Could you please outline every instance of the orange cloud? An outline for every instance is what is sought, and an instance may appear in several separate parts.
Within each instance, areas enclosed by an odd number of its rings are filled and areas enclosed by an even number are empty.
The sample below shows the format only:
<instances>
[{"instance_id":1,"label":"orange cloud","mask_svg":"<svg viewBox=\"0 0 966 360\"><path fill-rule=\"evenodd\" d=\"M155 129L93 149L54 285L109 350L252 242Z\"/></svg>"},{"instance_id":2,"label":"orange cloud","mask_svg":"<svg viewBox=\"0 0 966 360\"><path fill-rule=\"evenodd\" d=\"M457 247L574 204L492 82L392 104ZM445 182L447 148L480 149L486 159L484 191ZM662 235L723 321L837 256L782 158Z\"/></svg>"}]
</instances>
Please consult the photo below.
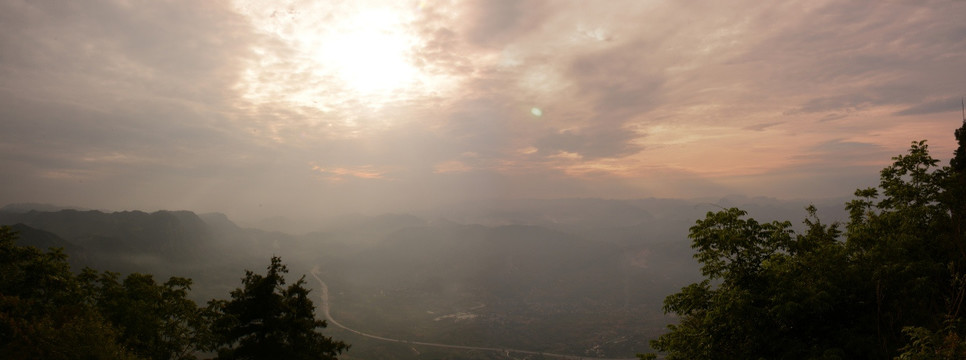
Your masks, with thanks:
<instances>
[{"instance_id":1,"label":"orange cloud","mask_svg":"<svg viewBox=\"0 0 966 360\"><path fill-rule=\"evenodd\" d=\"M436 164L434 167L434 173L441 174L446 173L450 173L467 172L473 169L461 161L454 160L452 161L448 161Z\"/></svg>"},{"instance_id":2,"label":"orange cloud","mask_svg":"<svg viewBox=\"0 0 966 360\"><path fill-rule=\"evenodd\" d=\"M315 164L310 164L311 170L320 174L325 179L331 182L343 182L349 178L368 179L386 179L386 175L385 171L377 170L373 166L369 165L353 167L339 167L323 168L322 166Z\"/></svg>"}]
</instances>

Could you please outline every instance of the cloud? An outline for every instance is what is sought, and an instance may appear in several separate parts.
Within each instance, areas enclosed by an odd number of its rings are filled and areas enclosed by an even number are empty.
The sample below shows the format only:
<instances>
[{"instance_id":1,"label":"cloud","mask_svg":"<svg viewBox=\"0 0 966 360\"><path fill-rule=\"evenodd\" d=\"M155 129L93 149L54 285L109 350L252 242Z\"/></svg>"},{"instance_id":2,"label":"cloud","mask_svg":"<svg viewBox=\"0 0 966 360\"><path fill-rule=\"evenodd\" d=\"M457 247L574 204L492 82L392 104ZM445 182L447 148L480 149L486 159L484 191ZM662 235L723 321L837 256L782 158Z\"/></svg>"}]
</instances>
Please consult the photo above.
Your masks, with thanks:
<instances>
[{"instance_id":1,"label":"cloud","mask_svg":"<svg viewBox=\"0 0 966 360\"><path fill-rule=\"evenodd\" d=\"M958 106L961 111L962 103L962 98L949 97L940 99L924 102L894 113L895 115L904 116L921 115L939 113L945 113L955 111Z\"/></svg>"},{"instance_id":2,"label":"cloud","mask_svg":"<svg viewBox=\"0 0 966 360\"><path fill-rule=\"evenodd\" d=\"M312 170L322 175L322 177L328 181L339 182L345 181L349 177L361 179L368 179L372 180L381 179L386 179L386 175L385 171L375 169L373 166L360 166L348 168L344 167L324 168L316 164L311 164L311 170Z\"/></svg>"},{"instance_id":3,"label":"cloud","mask_svg":"<svg viewBox=\"0 0 966 360\"><path fill-rule=\"evenodd\" d=\"M951 73L966 50L966 42L951 39L966 35L966 26L941 20L947 11L960 11L963 5L943 0L930 3L857 1L853 2L835 2L807 7L800 3L772 7L774 18L782 20L768 25L766 36L736 59L736 63L755 64L769 90L779 93L801 92L805 101L796 111L807 112L837 111L842 112L861 111L884 105L916 104L929 97L945 97L960 90L956 81L942 75ZM800 12L797 18L788 16L787 10Z\"/></svg>"},{"instance_id":4,"label":"cloud","mask_svg":"<svg viewBox=\"0 0 966 360\"><path fill-rule=\"evenodd\" d=\"M465 4L467 11L467 26L465 30L466 38L470 43L479 46L500 48L540 26L542 22L553 9L543 1L532 1L524 2L509 0L475 0Z\"/></svg>"},{"instance_id":5,"label":"cloud","mask_svg":"<svg viewBox=\"0 0 966 360\"><path fill-rule=\"evenodd\" d=\"M846 113L864 110L872 106L873 102L871 98L867 96L858 94L840 95L839 96L814 98L804 104L792 114L797 113L807 113L828 112L833 111Z\"/></svg>"},{"instance_id":6,"label":"cloud","mask_svg":"<svg viewBox=\"0 0 966 360\"><path fill-rule=\"evenodd\" d=\"M126 3L107 0L65 4L0 0L0 167L0 200L69 203L98 209L151 203L159 207L202 206L260 212L320 208L322 203L375 208L471 197L646 196L735 193L784 197L851 192L863 172L873 172L914 139L929 139L934 151L948 153L959 117L949 118L966 83L966 26L957 15L966 12L966 2L666 1L551 2L526 1L328 2L172 2ZM378 28L414 76L399 86L365 91L341 70L353 64L380 64L363 50L345 59L326 45L353 31ZM374 17L388 20L369 25L346 22Z\"/></svg>"},{"instance_id":7,"label":"cloud","mask_svg":"<svg viewBox=\"0 0 966 360\"><path fill-rule=\"evenodd\" d=\"M847 158L849 165L872 164L877 164L882 162L884 158L890 156L884 147L877 144L853 141L849 141L842 139L835 139L813 145L806 153L795 157L804 161L812 166L822 166L829 163L834 158L840 159Z\"/></svg>"},{"instance_id":8,"label":"cloud","mask_svg":"<svg viewBox=\"0 0 966 360\"><path fill-rule=\"evenodd\" d=\"M461 161L456 160L452 160L439 163L434 166L434 173L456 173L467 172L473 169Z\"/></svg>"},{"instance_id":9,"label":"cloud","mask_svg":"<svg viewBox=\"0 0 966 360\"><path fill-rule=\"evenodd\" d=\"M555 154L561 151L576 154L583 158L593 159L600 158L612 158L624 156L640 151L642 147L633 143L639 135L627 130L618 128L597 127L584 131L570 131L566 130L548 135L537 140L536 146L542 154Z\"/></svg>"},{"instance_id":10,"label":"cloud","mask_svg":"<svg viewBox=\"0 0 966 360\"><path fill-rule=\"evenodd\" d=\"M3 88L16 84L20 93L38 83L58 83L70 90L85 89L87 93L73 93L77 96L93 94L129 95L148 94L198 102L223 100L218 96L235 82L239 55L244 54L250 31L243 19L216 3L175 6L157 3L128 6L109 1L98 1L82 4L62 4L4 1L5 13L18 14L17 18L5 23L0 45L13 58L4 60L6 75L15 75Z\"/></svg>"},{"instance_id":11,"label":"cloud","mask_svg":"<svg viewBox=\"0 0 966 360\"><path fill-rule=\"evenodd\" d=\"M743 129L747 130L756 131L763 131L771 127L783 124L785 122L769 122L767 123L763 123L750 125L743 128Z\"/></svg>"}]
</instances>

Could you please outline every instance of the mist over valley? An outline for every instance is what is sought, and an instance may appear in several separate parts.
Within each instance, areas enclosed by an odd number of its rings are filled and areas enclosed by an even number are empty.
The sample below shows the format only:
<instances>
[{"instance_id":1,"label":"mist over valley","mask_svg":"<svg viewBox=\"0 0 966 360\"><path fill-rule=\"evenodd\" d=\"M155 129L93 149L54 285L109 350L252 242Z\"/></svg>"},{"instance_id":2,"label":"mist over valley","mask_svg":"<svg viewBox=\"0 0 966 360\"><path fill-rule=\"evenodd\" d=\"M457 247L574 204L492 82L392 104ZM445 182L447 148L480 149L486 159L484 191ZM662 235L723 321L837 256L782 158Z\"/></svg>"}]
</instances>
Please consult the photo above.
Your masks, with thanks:
<instances>
[{"instance_id":1,"label":"mist over valley","mask_svg":"<svg viewBox=\"0 0 966 360\"><path fill-rule=\"evenodd\" d=\"M696 218L725 206L742 206L763 218L801 215L807 203L735 196L714 201L663 199L614 200L592 199L524 200L502 203L492 208L472 207L438 209L418 214L345 215L319 220L312 231L302 232L241 227L220 213L197 214L190 211L122 212L64 209L47 205L14 204L0 208L0 224L10 225L20 233L20 243L41 248L64 247L75 270L85 266L105 270L150 273L160 278L183 276L195 280L191 296L201 303L210 298L223 298L238 285L239 269L258 270L270 256L280 256L296 274L316 273L329 285L331 314L342 325L371 334L405 340L484 347L500 347L592 357L627 358L648 349L647 341L659 335L671 318L662 312L663 297L700 278L686 231ZM330 325L326 333L355 345L346 358L419 358L403 345L361 337ZM831 200L822 216L830 221L840 219L845 214ZM471 352L439 349L459 358L488 358ZM317 283L307 282L316 297L320 294Z\"/></svg>"}]
</instances>

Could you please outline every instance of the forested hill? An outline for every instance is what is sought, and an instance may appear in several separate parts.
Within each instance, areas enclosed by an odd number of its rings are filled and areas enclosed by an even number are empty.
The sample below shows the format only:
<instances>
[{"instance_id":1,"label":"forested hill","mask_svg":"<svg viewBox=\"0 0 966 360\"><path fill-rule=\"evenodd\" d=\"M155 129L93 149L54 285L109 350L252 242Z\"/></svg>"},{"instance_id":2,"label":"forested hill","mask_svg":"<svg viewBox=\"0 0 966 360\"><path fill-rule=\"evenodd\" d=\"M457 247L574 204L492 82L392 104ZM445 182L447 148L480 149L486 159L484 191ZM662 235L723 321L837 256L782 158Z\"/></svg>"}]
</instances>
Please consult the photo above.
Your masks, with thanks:
<instances>
[{"instance_id":1,"label":"forested hill","mask_svg":"<svg viewBox=\"0 0 966 360\"><path fill-rule=\"evenodd\" d=\"M81 211L68 209L56 211L32 211L20 212L0 211L0 224L21 224L54 234L67 244L73 245L65 249L70 253L79 248L96 253L127 254L144 253L162 257L166 261L182 261L195 260L200 250L211 242L212 238L206 223L194 213L187 211L161 211L150 213L131 211L108 213L93 210ZM20 234L25 241L32 241L33 234Z\"/></svg>"},{"instance_id":2,"label":"forested hill","mask_svg":"<svg viewBox=\"0 0 966 360\"><path fill-rule=\"evenodd\" d=\"M348 326L375 334L418 341L516 348L587 356L626 357L648 349L648 340L658 337L669 318L661 314L662 299L700 276L687 236L688 227L707 210L737 204L766 219L803 214L806 203L731 196L726 198L701 200L648 199L626 200L588 199L521 200L495 204L445 209L419 214L350 215L319 220L310 233L294 234L241 227L223 214L197 214L187 211L119 212L61 209L51 206L15 206L0 212L0 224L14 225L20 235L19 244L64 247L76 271L83 266L126 273L151 273L159 277L182 276L195 280L189 297L198 301L225 296L237 283L240 269L258 268L271 255L279 255L299 274L317 267L332 291L333 315ZM416 359L409 350L341 334L355 346L353 353L361 358Z\"/></svg>"},{"instance_id":3,"label":"forested hill","mask_svg":"<svg viewBox=\"0 0 966 360\"><path fill-rule=\"evenodd\" d=\"M151 213L139 211L109 212L67 209L51 211L41 211L20 207L7 207L7 211L0 211L0 225L10 225L18 234L18 243L45 249L52 247L62 247L75 271L85 267L129 273L151 273L161 277L182 276L194 278L196 286L194 294L199 300L227 292L237 279L238 270L259 262L275 254L294 252L289 245L294 242L290 235L239 228L222 215L198 215L189 211L159 211Z\"/></svg>"},{"instance_id":4,"label":"forested hill","mask_svg":"<svg viewBox=\"0 0 966 360\"><path fill-rule=\"evenodd\" d=\"M182 276L195 280L190 297L200 300L223 296L237 283L239 269L251 268L274 254L280 256L301 273L319 265L334 291L335 312L351 325L377 333L421 340L476 344L482 346L516 346L529 349L581 354L597 346L593 353L626 357L641 349L660 326L659 303L663 295L696 276L686 242L639 233L628 239L627 232L643 224L611 223L612 235L589 238L572 230L584 228L575 222L587 223L578 210L557 207L557 211L575 214L557 219L558 229L535 225L461 224L443 220L427 221L411 215L350 216L325 224L317 232L295 235L239 227L223 214L196 214L186 211L116 212L66 210L46 211L0 211L0 224L12 224L19 234L18 244L64 248L76 270L86 266L125 273L152 273L159 277ZM398 355L359 349L361 356L388 358ZM647 325L627 321L628 316L650 318ZM580 330L560 326L561 321L580 323ZM571 208L596 200L571 201ZM467 318L446 315L467 311Z\"/></svg>"}]
</instances>

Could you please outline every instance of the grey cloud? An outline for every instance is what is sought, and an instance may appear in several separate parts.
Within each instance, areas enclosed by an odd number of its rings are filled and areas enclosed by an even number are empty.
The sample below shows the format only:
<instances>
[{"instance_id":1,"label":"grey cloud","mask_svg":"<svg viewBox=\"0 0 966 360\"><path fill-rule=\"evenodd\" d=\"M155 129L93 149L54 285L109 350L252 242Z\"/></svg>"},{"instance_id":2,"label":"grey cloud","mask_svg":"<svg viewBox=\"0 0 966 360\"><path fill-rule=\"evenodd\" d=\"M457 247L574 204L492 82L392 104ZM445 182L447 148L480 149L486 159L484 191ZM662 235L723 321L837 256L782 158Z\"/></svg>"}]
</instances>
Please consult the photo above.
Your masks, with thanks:
<instances>
[{"instance_id":1,"label":"grey cloud","mask_svg":"<svg viewBox=\"0 0 966 360\"><path fill-rule=\"evenodd\" d=\"M903 110L896 112L895 115L905 116L914 115L923 115L928 114L950 112L958 110L961 110L962 102L961 104L962 98L950 97L926 102L915 105Z\"/></svg>"},{"instance_id":2,"label":"grey cloud","mask_svg":"<svg viewBox=\"0 0 966 360\"><path fill-rule=\"evenodd\" d=\"M830 96L815 98L808 101L792 113L810 113L834 111L840 111L851 112L865 109L873 105L873 99L868 96L860 94L848 94L850 95Z\"/></svg>"},{"instance_id":3,"label":"grey cloud","mask_svg":"<svg viewBox=\"0 0 966 360\"><path fill-rule=\"evenodd\" d=\"M923 3L898 1L810 2L597 2L575 3L533 1L430 2L408 27L421 37L409 57L424 73L453 78L454 89L384 105L379 111L313 69L286 42L252 30L248 21L221 2L143 2L130 6L108 1L58 3L0 0L0 167L0 198L100 206L97 199L119 199L133 205L155 191L154 204L183 196L173 204L209 203L238 209L266 204L265 212L300 207L406 205L421 197L437 201L475 195L551 197L563 194L630 196L653 182L676 188L679 194L733 190L704 174L678 174L640 152L652 139L642 132L655 124L689 146L681 151L705 151L683 132L714 122L716 127L759 131L776 127L804 135L790 142L817 141L816 147L788 154L789 166L752 179L744 189L774 188L772 195L799 194L794 185L815 190L852 188L855 180L895 154L878 145L835 140L866 131L867 119L852 125L846 122L885 106L907 116L958 110L966 60L966 26L954 15L966 13L966 3L945 1ZM629 180L616 175L560 168L559 152L579 153L590 169L597 159L640 171L645 180ZM310 163L322 166L385 171L387 179L332 184L311 173ZM240 76L249 65L259 66L258 77L271 78L278 88L260 89L267 100L254 106L239 94ZM785 121L773 117L783 111L806 118L846 120L826 123ZM884 135L908 118L884 117L880 123ZM292 105L288 96L319 97L319 104ZM456 161L458 170L436 175L434 165ZM531 105L545 109L542 118L529 115ZM253 46L274 56L253 58ZM720 136L754 136L744 131Z\"/></svg>"},{"instance_id":4,"label":"grey cloud","mask_svg":"<svg viewBox=\"0 0 966 360\"><path fill-rule=\"evenodd\" d=\"M480 0L469 3L470 15L466 37L469 42L478 46L493 47L500 47L504 44L539 26L551 8L540 1L490 0Z\"/></svg>"},{"instance_id":5,"label":"grey cloud","mask_svg":"<svg viewBox=\"0 0 966 360\"><path fill-rule=\"evenodd\" d=\"M787 165L758 174L733 178L729 182L754 182L757 193L782 193L805 198L810 201L835 194L842 196L853 193L855 189L877 185L878 170L886 165L890 157L895 155L888 148L875 144L839 139L833 139L813 145L801 153L789 154Z\"/></svg>"},{"instance_id":6,"label":"grey cloud","mask_svg":"<svg viewBox=\"0 0 966 360\"><path fill-rule=\"evenodd\" d=\"M115 88L155 95L185 98L206 102L220 101L225 89L234 82L237 70L238 55L245 53L245 38L251 31L238 16L212 3L146 3L130 7L106 0L80 3L31 2L27 3L5 2L3 7L15 7L11 13L21 14L25 19L3 25L4 35L0 35L0 53L19 54L3 59L3 69L20 71L30 68L32 76L54 76L49 79L35 79L43 81L59 80L73 86L86 86L100 92Z\"/></svg>"},{"instance_id":7,"label":"grey cloud","mask_svg":"<svg viewBox=\"0 0 966 360\"><path fill-rule=\"evenodd\" d=\"M927 94L938 92L926 86L900 83L892 83L851 93L834 96L826 96L814 98L806 102L796 109L786 114L833 112L838 113L827 115L826 118L840 118L849 113L865 110L876 106L889 105L904 105L908 108L894 113L896 115L919 115L952 111L958 107L958 98L951 97L925 101Z\"/></svg>"},{"instance_id":8,"label":"grey cloud","mask_svg":"<svg viewBox=\"0 0 966 360\"><path fill-rule=\"evenodd\" d=\"M889 153L888 149L875 144L852 141L847 141L840 139L834 139L814 145L805 153L793 156L792 159L797 161L796 169L810 169L814 170L822 168L828 169L828 163L835 163L839 164L844 168L878 162L882 162L887 161L890 157L896 155Z\"/></svg>"},{"instance_id":9,"label":"grey cloud","mask_svg":"<svg viewBox=\"0 0 966 360\"><path fill-rule=\"evenodd\" d=\"M743 129L747 130L756 131L763 131L768 128L779 125L783 124L785 122L778 121L780 122L773 122L761 123L748 126L744 127Z\"/></svg>"},{"instance_id":10,"label":"grey cloud","mask_svg":"<svg viewBox=\"0 0 966 360\"><path fill-rule=\"evenodd\" d=\"M664 88L665 78L659 74L663 69L658 65L650 63L650 57L643 51L648 47L644 44L633 43L628 45L582 56L574 60L570 74L578 83L580 93L597 99L595 109L602 114L612 114L615 121L622 121L626 115L639 114L652 109L661 102Z\"/></svg>"},{"instance_id":11,"label":"grey cloud","mask_svg":"<svg viewBox=\"0 0 966 360\"><path fill-rule=\"evenodd\" d=\"M0 144L18 150L4 161L20 161L33 170L22 175L33 176L47 172L86 170L103 175L130 177L151 176L166 172L192 173L202 177L210 174L237 173L237 168L246 166L242 157L259 158L267 155L266 150L247 143L233 131L209 126L204 116L165 104L141 103L142 109L135 113L120 110L113 112L96 112L56 103L40 103L14 99L2 99L0 103L0 117L8 119L0 128Z\"/></svg>"},{"instance_id":12,"label":"grey cloud","mask_svg":"<svg viewBox=\"0 0 966 360\"><path fill-rule=\"evenodd\" d=\"M473 69L470 60L466 55L466 51L461 51L462 43L457 33L443 25L428 22L423 24L420 33L425 40L424 44L415 49L412 58L417 67L431 74L462 74L471 73Z\"/></svg>"},{"instance_id":13,"label":"grey cloud","mask_svg":"<svg viewBox=\"0 0 966 360\"><path fill-rule=\"evenodd\" d=\"M94 174L104 181L104 176L136 182L163 174L194 177L224 174L233 167L246 166L238 161L247 154L257 157L265 151L246 144L245 134L234 128L226 117L226 106L235 103L237 96L231 89L237 79L239 61L246 52L250 30L239 16L215 3L174 3L152 2L131 6L109 1L70 3L3 1L0 5L0 17L0 93L5 94L0 101L0 145L16 149L25 156L7 157L3 163L19 162L24 176L36 181L45 174Z\"/></svg>"},{"instance_id":14,"label":"grey cloud","mask_svg":"<svg viewBox=\"0 0 966 360\"><path fill-rule=\"evenodd\" d=\"M459 145L460 152L476 152L487 157L497 156L513 144L514 139L522 135L514 131L512 119L504 109L500 99L477 99L460 102L456 107L453 114L449 115L445 130L448 137Z\"/></svg>"},{"instance_id":15,"label":"grey cloud","mask_svg":"<svg viewBox=\"0 0 966 360\"><path fill-rule=\"evenodd\" d=\"M579 20L552 11L542 2L473 2L464 20L470 23L463 25L447 22L444 13L428 12L420 24L422 33L430 39L415 55L419 64L446 73L472 74L464 91L468 99L457 103L447 121L447 135L460 141L464 149L486 156L504 155L515 146L536 145L543 154L554 154L558 151L576 152L588 159L623 156L641 150L632 142L640 136L625 125L659 106L663 100L665 79L661 74L663 69L648 51L651 45L638 38L646 34L627 32L621 34L623 43L604 48L593 47L589 50L564 48L552 53L533 52L515 60L521 62L511 67L473 67L472 59L466 57L473 49L462 42L461 34L472 44L500 46L504 43L519 40L514 46L523 48L529 43L538 48L543 45L543 37L577 36ZM572 89L558 89L562 91L571 91L590 107L590 112L581 114L557 113L553 120L540 125L525 124L512 110L521 99L515 83L533 69L546 70L548 66L576 86ZM540 33L539 25L550 23L573 34ZM573 95L560 93L552 100L567 104ZM550 102L545 110L554 108Z\"/></svg>"},{"instance_id":16,"label":"grey cloud","mask_svg":"<svg viewBox=\"0 0 966 360\"><path fill-rule=\"evenodd\" d=\"M874 144L852 141L845 141L841 139L834 139L817 144L811 147L811 150L823 153L837 153L849 151L859 150L878 149L882 147Z\"/></svg>"},{"instance_id":17,"label":"grey cloud","mask_svg":"<svg viewBox=\"0 0 966 360\"><path fill-rule=\"evenodd\" d=\"M552 156L561 151L579 154L586 159L609 158L625 156L635 153L643 149L640 145L631 143L641 136L631 131L617 128L599 127L577 131L567 130L547 135L537 140L536 146L543 155Z\"/></svg>"},{"instance_id":18,"label":"grey cloud","mask_svg":"<svg viewBox=\"0 0 966 360\"><path fill-rule=\"evenodd\" d=\"M570 74L578 85L580 95L593 99L594 116L583 120L584 125L577 130L568 130L548 135L538 140L541 150L575 152L588 158L617 157L633 154L641 150L640 146L633 143L640 135L625 125L651 111L663 103L666 90L664 86L666 79L660 75L660 67L651 63L650 57L642 50L648 47L638 42L601 52L588 54L575 59L570 70Z\"/></svg>"},{"instance_id":19,"label":"grey cloud","mask_svg":"<svg viewBox=\"0 0 966 360\"><path fill-rule=\"evenodd\" d=\"M760 191L781 193L804 194L816 198L833 194L849 195L856 189L877 185L878 171L887 164L890 158L896 155L887 148L880 145L840 139L834 139L816 144L802 153L791 155L787 166L774 169L767 173L754 176Z\"/></svg>"},{"instance_id":20,"label":"grey cloud","mask_svg":"<svg viewBox=\"0 0 966 360\"><path fill-rule=\"evenodd\" d=\"M899 82L894 82L859 90L841 95L816 97L804 103L797 109L788 113L843 112L847 113L864 110L872 107L884 105L912 105L908 109L897 112L896 115L919 115L944 110L934 110L940 108L945 108L946 112L955 108L951 104L959 102L953 97L923 102L927 94L937 92L929 87L918 84Z\"/></svg>"},{"instance_id":21,"label":"grey cloud","mask_svg":"<svg viewBox=\"0 0 966 360\"><path fill-rule=\"evenodd\" d=\"M846 118L850 115L847 113L830 113L832 114L827 114L823 116L818 120L821 122L827 122L845 118Z\"/></svg>"},{"instance_id":22,"label":"grey cloud","mask_svg":"<svg viewBox=\"0 0 966 360\"><path fill-rule=\"evenodd\" d=\"M759 40L750 42L754 45L728 62L747 66L748 75L757 78L759 90L779 94L816 93L820 90L824 94L805 102L792 112L804 113L826 111L855 111L881 105L916 105L924 99L945 97L961 91L960 87L964 80L960 67L966 56L966 29L961 22L943 20L949 14L966 12L964 2L940 1L925 3L913 2L851 1L828 3L809 10L802 9L795 19L784 15L780 7L775 6L774 22L759 20Z\"/></svg>"}]
</instances>

